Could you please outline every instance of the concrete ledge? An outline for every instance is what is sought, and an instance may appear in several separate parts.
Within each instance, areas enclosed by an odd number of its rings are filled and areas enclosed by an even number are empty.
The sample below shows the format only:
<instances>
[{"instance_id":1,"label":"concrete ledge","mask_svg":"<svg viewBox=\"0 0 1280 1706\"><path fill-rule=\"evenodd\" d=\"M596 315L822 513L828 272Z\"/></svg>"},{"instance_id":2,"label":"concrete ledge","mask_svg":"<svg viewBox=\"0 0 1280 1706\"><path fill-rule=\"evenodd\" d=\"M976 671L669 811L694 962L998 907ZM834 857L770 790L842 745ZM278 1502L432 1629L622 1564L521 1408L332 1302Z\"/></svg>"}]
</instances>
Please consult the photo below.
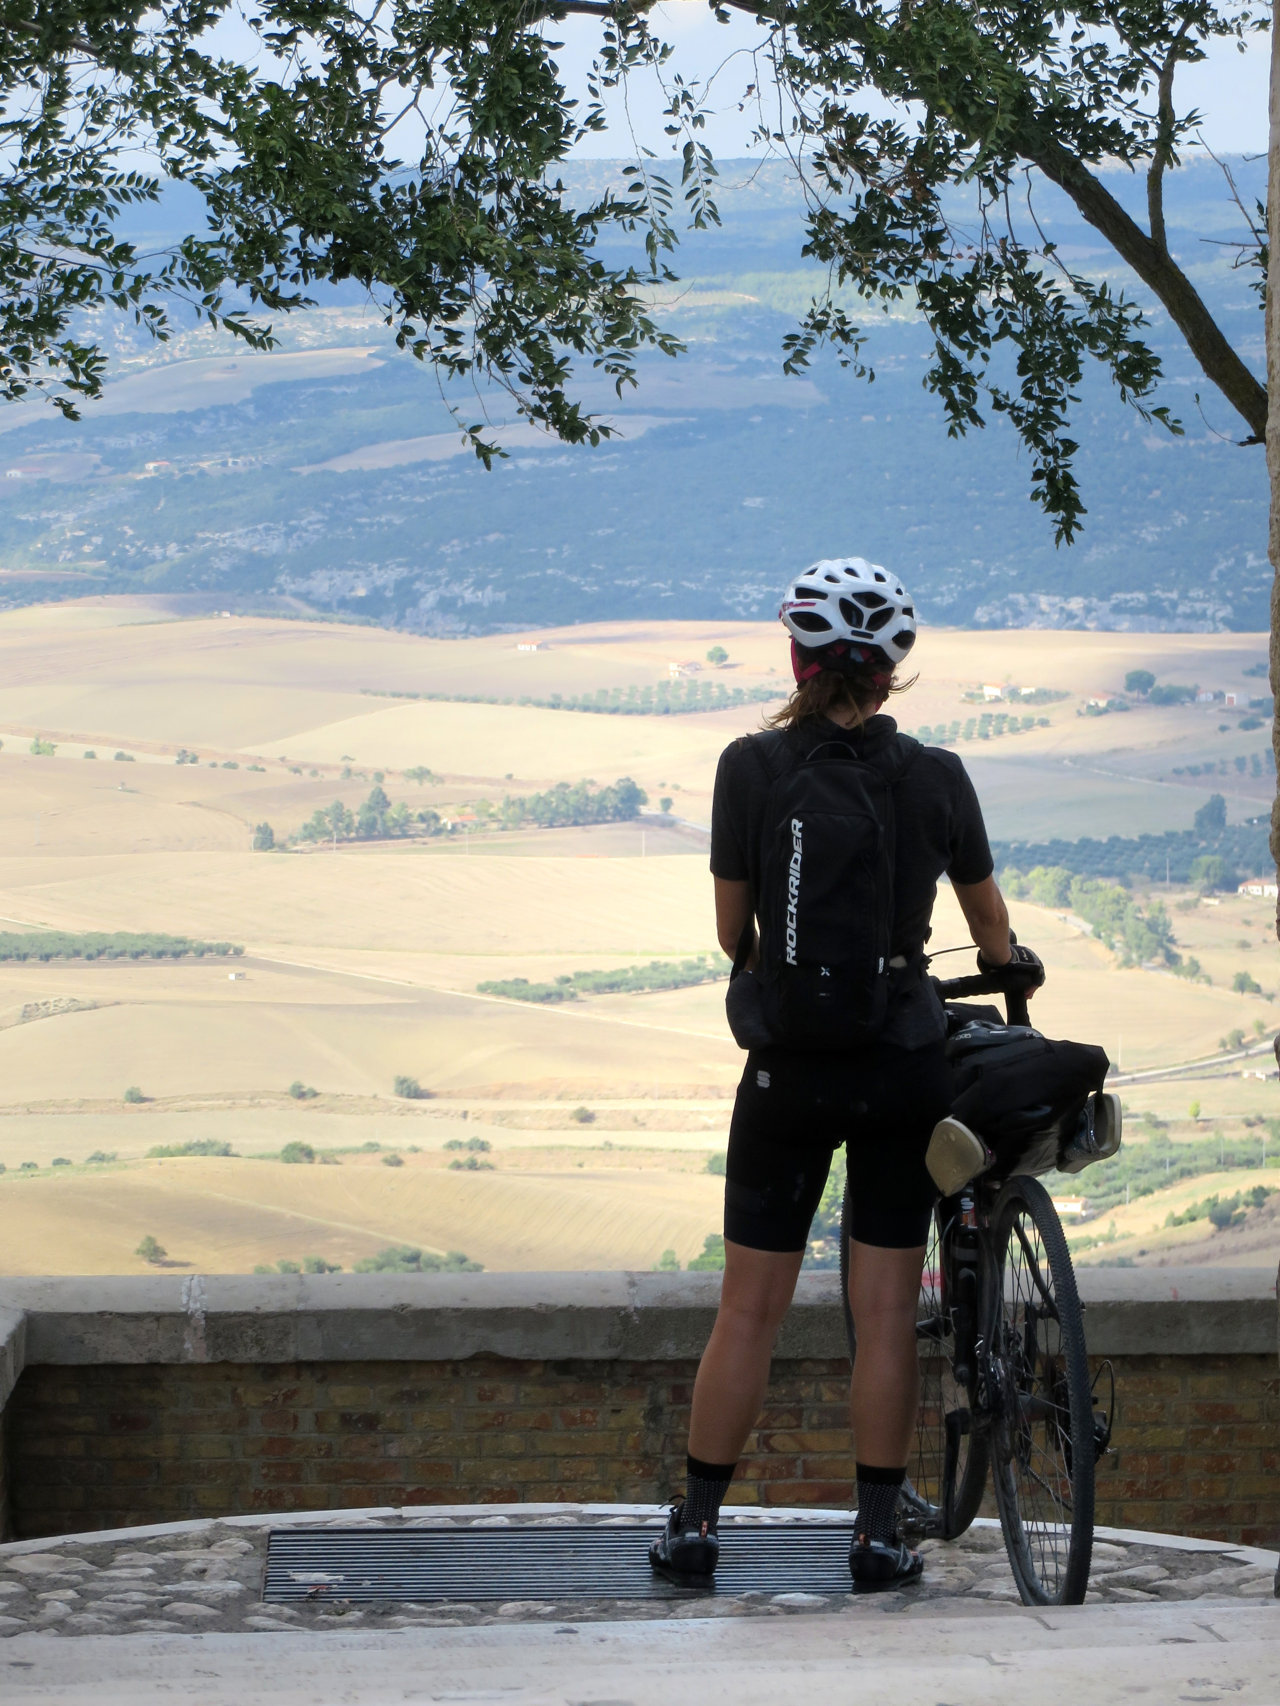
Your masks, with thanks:
<instances>
[{"instance_id":1,"label":"concrete ledge","mask_svg":"<svg viewBox=\"0 0 1280 1706\"><path fill-rule=\"evenodd\" d=\"M26 1363L27 1317L23 1311L0 1307L0 1411L2 1411Z\"/></svg>"},{"instance_id":2,"label":"concrete ledge","mask_svg":"<svg viewBox=\"0 0 1280 1706\"><path fill-rule=\"evenodd\" d=\"M0 1406L25 1365L244 1363L351 1361L452 1361L487 1355L529 1360L672 1360L698 1357L706 1341L720 1291L718 1274L536 1274L461 1275L187 1276L0 1280ZM1090 1352L1100 1355L1274 1354L1277 1330L1276 1279L1271 1269L1086 1269L1080 1276ZM844 1330L835 1274L803 1275L777 1350L783 1359L830 1358L844 1354Z\"/></svg>"}]
</instances>

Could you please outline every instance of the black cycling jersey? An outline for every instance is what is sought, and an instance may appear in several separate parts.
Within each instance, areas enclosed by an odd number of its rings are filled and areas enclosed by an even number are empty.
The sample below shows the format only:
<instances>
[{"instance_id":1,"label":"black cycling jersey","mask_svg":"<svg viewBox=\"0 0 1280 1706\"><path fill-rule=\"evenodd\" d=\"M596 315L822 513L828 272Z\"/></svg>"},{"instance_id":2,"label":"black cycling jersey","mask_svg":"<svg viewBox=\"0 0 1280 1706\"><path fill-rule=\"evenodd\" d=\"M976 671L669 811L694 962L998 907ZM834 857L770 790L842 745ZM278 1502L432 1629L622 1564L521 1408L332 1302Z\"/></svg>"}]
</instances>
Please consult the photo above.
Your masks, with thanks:
<instances>
[{"instance_id":1,"label":"black cycling jersey","mask_svg":"<svg viewBox=\"0 0 1280 1706\"><path fill-rule=\"evenodd\" d=\"M908 961L892 978L885 1024L876 1042L836 1054L802 1053L777 1047L750 1052L735 1104L726 1168L725 1236L736 1243L771 1252L803 1250L835 1149L845 1144L855 1211L853 1236L862 1243L904 1249L924 1244L935 1191L923 1162L932 1127L950 1108L950 1072L943 1053L944 1013L920 957L942 873L963 884L977 884L992 874L993 862L977 796L958 756L944 749L923 746L895 788L895 900L891 950ZM748 881L757 892L769 777L744 738L724 750L717 773L712 815L711 870L719 878ZM867 754L897 736L894 719L878 714L854 732L824 720L804 725L793 738L800 753L825 740L840 740Z\"/></svg>"},{"instance_id":2,"label":"black cycling jersey","mask_svg":"<svg viewBox=\"0 0 1280 1706\"><path fill-rule=\"evenodd\" d=\"M993 873L993 862L981 811L973 786L958 755L943 748L924 746L894 791L896 823L895 914L891 941L893 954L911 957L926 941L939 876L945 874L960 884L978 884ZM715 877L749 881L757 891L763 815L770 783L764 769L748 748L753 737L744 737L726 748L719 761L713 798L710 866ZM805 726L794 737L798 751L826 740L839 740L869 754L896 736L895 719L883 714L870 718L860 730L848 731L825 719Z\"/></svg>"}]
</instances>

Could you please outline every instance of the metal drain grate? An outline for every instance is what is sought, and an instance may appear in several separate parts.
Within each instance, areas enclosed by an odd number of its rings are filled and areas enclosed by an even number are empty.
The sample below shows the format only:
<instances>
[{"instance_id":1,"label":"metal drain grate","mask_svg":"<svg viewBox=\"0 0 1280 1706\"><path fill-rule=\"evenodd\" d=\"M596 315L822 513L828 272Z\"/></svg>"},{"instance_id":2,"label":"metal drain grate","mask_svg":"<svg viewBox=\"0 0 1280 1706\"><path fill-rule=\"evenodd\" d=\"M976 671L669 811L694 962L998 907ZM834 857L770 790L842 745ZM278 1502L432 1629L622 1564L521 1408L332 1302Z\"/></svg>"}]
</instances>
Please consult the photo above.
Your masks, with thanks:
<instances>
[{"instance_id":1,"label":"metal drain grate","mask_svg":"<svg viewBox=\"0 0 1280 1706\"><path fill-rule=\"evenodd\" d=\"M651 1572L647 1549L660 1524L641 1527L611 1525L381 1530L364 1528L280 1529L270 1532L263 1600L281 1603L327 1597L362 1602L481 1601L531 1599L661 1599L686 1593ZM851 1590L847 1559L853 1524L813 1522L784 1526L726 1525L720 1532L721 1551L715 1586L722 1593L805 1591L821 1594Z\"/></svg>"}]
</instances>

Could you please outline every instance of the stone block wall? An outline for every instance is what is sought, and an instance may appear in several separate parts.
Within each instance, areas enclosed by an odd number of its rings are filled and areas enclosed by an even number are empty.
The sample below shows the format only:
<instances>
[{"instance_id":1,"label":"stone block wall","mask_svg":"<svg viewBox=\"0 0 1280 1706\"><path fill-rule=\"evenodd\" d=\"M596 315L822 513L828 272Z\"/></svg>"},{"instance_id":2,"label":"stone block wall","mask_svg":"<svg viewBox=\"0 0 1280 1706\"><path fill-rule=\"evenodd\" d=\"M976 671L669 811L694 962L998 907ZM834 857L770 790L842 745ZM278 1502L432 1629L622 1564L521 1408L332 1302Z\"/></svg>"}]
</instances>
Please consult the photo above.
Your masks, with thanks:
<instances>
[{"instance_id":1,"label":"stone block wall","mask_svg":"<svg viewBox=\"0 0 1280 1706\"><path fill-rule=\"evenodd\" d=\"M205 1281L197 1316L158 1289L171 1281L110 1282L111 1296L95 1311L69 1281L59 1299L44 1290L27 1312L25 1362L4 1413L10 1534L19 1538L213 1515L458 1502L662 1501L681 1484L686 1419L697 1355L711 1320L717 1279L709 1276L495 1276ZM1113 1274L1105 1296L1091 1275L1090 1348L1114 1363L1118 1403L1112 1453L1099 1468L1098 1522L1274 1545L1280 1538L1280 1372L1274 1351L1275 1298L1257 1275L1216 1276L1171 1288L1167 1277ZM853 1479L841 1321L826 1279L808 1279L780 1344L767 1405L730 1497L740 1503L847 1507Z\"/></svg>"}]
</instances>

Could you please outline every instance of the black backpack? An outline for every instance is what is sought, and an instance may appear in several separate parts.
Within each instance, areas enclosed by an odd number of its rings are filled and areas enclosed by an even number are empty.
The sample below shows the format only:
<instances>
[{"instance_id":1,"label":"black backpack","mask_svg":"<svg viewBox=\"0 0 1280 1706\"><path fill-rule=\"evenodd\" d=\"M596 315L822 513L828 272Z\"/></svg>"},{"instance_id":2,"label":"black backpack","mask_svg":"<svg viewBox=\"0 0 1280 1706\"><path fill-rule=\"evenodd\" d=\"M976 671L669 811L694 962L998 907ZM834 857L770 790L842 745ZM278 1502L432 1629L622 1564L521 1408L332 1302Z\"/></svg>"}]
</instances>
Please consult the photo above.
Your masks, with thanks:
<instances>
[{"instance_id":1,"label":"black backpack","mask_svg":"<svg viewBox=\"0 0 1280 1706\"><path fill-rule=\"evenodd\" d=\"M798 1050L838 1050L869 1041L879 1034L886 1013L894 904L895 811L893 789L921 750L918 742L901 734L865 757L844 740L828 738L804 746L794 733L750 742L770 784L763 820L756 908L760 929L760 963L756 974L743 971L751 946L750 929L743 934L726 1002L731 1028L742 1047L778 1044Z\"/></svg>"}]
</instances>

